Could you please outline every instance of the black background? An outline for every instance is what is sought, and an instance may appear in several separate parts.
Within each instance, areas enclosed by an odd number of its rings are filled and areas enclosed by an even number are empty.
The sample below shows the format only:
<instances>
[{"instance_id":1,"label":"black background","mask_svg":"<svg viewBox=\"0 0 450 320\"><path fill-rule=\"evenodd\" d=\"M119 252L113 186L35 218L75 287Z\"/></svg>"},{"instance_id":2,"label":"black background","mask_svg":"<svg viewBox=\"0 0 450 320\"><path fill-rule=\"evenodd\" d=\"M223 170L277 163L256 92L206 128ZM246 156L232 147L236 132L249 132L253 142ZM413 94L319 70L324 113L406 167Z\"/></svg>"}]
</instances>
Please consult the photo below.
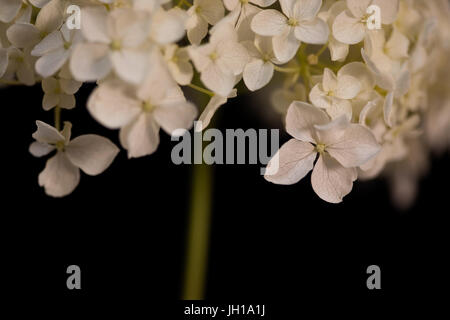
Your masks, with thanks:
<instances>
[{"instance_id":1,"label":"black background","mask_svg":"<svg viewBox=\"0 0 450 320\"><path fill-rule=\"evenodd\" d=\"M207 299L223 303L272 303L272 313L303 308L315 301L378 302L408 296L423 297L433 295L444 289L449 267L447 260L449 239L448 230L448 155L434 160L432 171L422 182L416 205L407 212L399 212L392 206L386 183L381 180L355 183L354 190L341 205L331 205L323 202L313 192L308 177L295 186L278 186L266 182L259 173L260 165L223 165L214 167L213 215L207 293ZM100 176L92 177L82 174L80 186L69 196L60 200L47 197L37 183L37 176L44 168L45 160L33 158L28 152L37 119L52 123L53 113L43 111L40 105L42 94L39 85L32 88L18 87L0 89L2 152L2 247L7 253L2 264L10 269L4 276L11 287L7 289L9 298L43 302L42 306L67 304L74 309L102 301L117 301L119 305L133 304L149 313L177 301L181 295L192 167L186 165L176 166L170 161L170 152L174 144L166 134L161 134L161 145L156 153L147 157L129 160L123 149L109 169ZM245 97L233 100L217 113L218 128L276 128L282 125L275 114L271 123L258 116L260 109L270 107ZM71 111L63 110L62 118L73 123L73 137L88 133L100 134L108 137L118 145L118 131L108 131L90 117L85 107L85 100L93 86L84 86L77 96L77 108ZM80 265L82 272L82 291L69 291L66 287L66 267L72 264ZM382 291L369 291L366 286L366 268L373 264L380 265L382 274ZM283 301L295 301L294 304L283 305ZM282 134L282 143L289 138Z\"/></svg>"}]
</instances>

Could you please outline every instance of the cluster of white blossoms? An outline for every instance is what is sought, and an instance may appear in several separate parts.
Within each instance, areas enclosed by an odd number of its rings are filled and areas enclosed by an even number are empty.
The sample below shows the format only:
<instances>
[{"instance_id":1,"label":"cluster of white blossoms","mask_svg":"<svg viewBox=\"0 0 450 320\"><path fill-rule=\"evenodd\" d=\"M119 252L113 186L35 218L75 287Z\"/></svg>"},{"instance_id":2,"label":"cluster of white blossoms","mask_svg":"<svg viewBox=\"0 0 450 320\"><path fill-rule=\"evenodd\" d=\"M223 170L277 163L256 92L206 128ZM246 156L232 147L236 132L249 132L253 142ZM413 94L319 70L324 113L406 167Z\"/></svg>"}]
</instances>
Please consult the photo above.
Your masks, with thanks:
<instances>
[{"instance_id":1,"label":"cluster of white blossoms","mask_svg":"<svg viewBox=\"0 0 450 320\"><path fill-rule=\"evenodd\" d=\"M83 82L96 82L97 86L90 95L87 106L92 117L105 127L120 130L120 142L130 158L150 155L158 149L160 128L170 135L192 127L195 120L201 120L195 130L204 130L218 108L240 93L236 88L242 80L249 92L266 87L276 109L285 116L286 130L293 138L279 149L267 169L280 164L277 173L264 177L276 184L295 184L312 170L311 183L318 196L327 202L338 203L351 191L355 179L371 179L383 175L389 179L397 205L406 206L414 199L417 182L426 172L431 152L445 152L450 146L450 6L447 0L146 0L0 0L0 84L7 85L41 83L44 92L42 108L56 112L54 126L38 121L30 151L35 156L45 156L56 150L39 177L39 183L50 196L60 197L71 193L79 182L79 169L90 175L101 174L111 163L120 149L107 139L96 135L83 135L71 140L69 121L61 128L61 109L73 109L76 105L75 95ZM184 98L186 90L195 90L209 98L207 105L198 107ZM80 7L80 29L71 28L68 6Z\"/></svg>"}]
</instances>

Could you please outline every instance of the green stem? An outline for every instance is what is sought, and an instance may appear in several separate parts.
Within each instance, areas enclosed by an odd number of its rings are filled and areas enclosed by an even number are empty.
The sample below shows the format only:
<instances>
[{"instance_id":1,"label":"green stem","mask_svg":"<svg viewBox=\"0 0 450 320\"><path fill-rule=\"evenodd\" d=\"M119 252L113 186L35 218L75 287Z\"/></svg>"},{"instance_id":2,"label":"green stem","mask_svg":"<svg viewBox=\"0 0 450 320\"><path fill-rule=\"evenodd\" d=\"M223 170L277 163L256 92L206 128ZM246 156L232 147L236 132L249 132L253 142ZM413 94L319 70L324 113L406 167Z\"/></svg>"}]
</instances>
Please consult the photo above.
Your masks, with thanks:
<instances>
[{"instance_id":1,"label":"green stem","mask_svg":"<svg viewBox=\"0 0 450 320\"><path fill-rule=\"evenodd\" d=\"M216 94L215 93L206 89L201 87L194 84L188 84L188 88L189 87L197 91L205 94L211 97L212 97Z\"/></svg>"},{"instance_id":2,"label":"green stem","mask_svg":"<svg viewBox=\"0 0 450 320\"><path fill-rule=\"evenodd\" d=\"M298 73L300 72L300 68L285 68L274 65L274 70L278 72L285 73Z\"/></svg>"},{"instance_id":3,"label":"green stem","mask_svg":"<svg viewBox=\"0 0 450 320\"><path fill-rule=\"evenodd\" d=\"M316 54L317 57L320 57L325 51L328 47L328 41L327 43L322 46L324 47L321 47L321 48Z\"/></svg>"},{"instance_id":4,"label":"green stem","mask_svg":"<svg viewBox=\"0 0 450 320\"><path fill-rule=\"evenodd\" d=\"M211 211L212 181L212 167L205 164L193 166L193 180L189 227L188 234L186 265L184 284L184 289L182 297L185 300L201 300L205 298L205 287L209 246Z\"/></svg>"},{"instance_id":5,"label":"green stem","mask_svg":"<svg viewBox=\"0 0 450 320\"><path fill-rule=\"evenodd\" d=\"M55 128L59 131L61 131L61 108L58 106L56 106L54 110L54 114Z\"/></svg>"}]
</instances>

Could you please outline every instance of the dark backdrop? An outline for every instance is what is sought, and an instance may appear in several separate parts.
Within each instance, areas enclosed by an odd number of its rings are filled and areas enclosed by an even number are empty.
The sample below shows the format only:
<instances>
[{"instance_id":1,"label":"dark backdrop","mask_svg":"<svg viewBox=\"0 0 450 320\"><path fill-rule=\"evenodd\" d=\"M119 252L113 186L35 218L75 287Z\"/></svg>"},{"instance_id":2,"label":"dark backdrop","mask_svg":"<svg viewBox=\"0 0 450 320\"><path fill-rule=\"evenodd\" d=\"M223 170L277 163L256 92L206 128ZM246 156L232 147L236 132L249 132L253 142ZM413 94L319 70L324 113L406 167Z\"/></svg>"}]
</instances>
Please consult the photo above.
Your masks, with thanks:
<instances>
[{"instance_id":1,"label":"dark backdrop","mask_svg":"<svg viewBox=\"0 0 450 320\"><path fill-rule=\"evenodd\" d=\"M279 186L268 183L259 175L260 165L214 166L213 218L207 292L208 299L225 303L273 303L285 300L298 302L284 307L293 309L308 305L309 301L377 301L411 295L419 297L432 294L443 288L450 265L445 261L448 254L448 155L434 161L432 171L422 182L416 205L407 212L399 212L391 205L386 183L382 180L355 183L354 192L347 196L343 204L330 205L320 200L313 192L308 178L293 186ZM129 160L123 150L109 169L100 176L92 177L82 174L80 185L71 196L61 199L48 198L37 184L37 176L44 167L46 160L33 158L28 152L37 119L52 123L53 113L43 111L39 104L43 95L39 86L31 88L19 87L0 89L2 153L2 247L7 253L2 265L10 267L5 279L13 285L8 290L9 296L19 299L29 298L49 304L77 302L73 308L103 300L137 303L142 300L145 311L150 305L157 308L180 299L191 181L191 167L171 164L170 153L173 144L168 135L162 134L161 145L156 153L145 158ZM256 128L277 127L277 120L270 124L256 115L256 109L269 107L245 97L232 101L218 112L218 128ZM118 132L105 129L91 118L85 108L85 100L93 86L85 86L77 96L77 109L62 112L63 119L73 122L73 137L87 133L102 134L118 144ZM372 264L380 265L382 273L382 290L375 292L366 289L366 267ZM82 291L66 290L66 267L72 264L80 265L82 272ZM272 306L272 312L278 312L281 306ZM289 137L282 135L282 143Z\"/></svg>"}]
</instances>

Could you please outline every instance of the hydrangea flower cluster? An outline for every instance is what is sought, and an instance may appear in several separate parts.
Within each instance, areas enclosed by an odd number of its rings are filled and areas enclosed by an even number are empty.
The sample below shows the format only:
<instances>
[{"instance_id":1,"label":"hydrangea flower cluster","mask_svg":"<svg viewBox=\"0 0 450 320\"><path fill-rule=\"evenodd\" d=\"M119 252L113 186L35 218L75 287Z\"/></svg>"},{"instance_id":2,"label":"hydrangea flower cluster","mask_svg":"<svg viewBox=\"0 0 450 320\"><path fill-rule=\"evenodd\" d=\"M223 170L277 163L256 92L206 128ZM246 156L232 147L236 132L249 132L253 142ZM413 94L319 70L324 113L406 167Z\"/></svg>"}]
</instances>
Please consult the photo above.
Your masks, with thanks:
<instances>
[{"instance_id":1,"label":"hydrangea flower cluster","mask_svg":"<svg viewBox=\"0 0 450 320\"><path fill-rule=\"evenodd\" d=\"M101 174L111 163L120 150L108 139L94 135L84 135L71 140L69 121L61 129L60 110L75 108L75 95L84 82L97 82L87 104L90 114L105 127L120 130L120 142L130 158L150 155L158 149L160 129L171 135L181 128L190 129L197 118L203 122L194 130L202 130L208 125L216 110L238 94L236 87L242 80L249 92L267 87L275 108L285 116L286 131L293 137L278 152L268 166L280 165L277 174L265 176L267 180L279 184L295 184L312 170L311 183L318 196L327 202L338 203L350 192L356 179L372 179L383 174L392 182L394 198L399 206L407 206L414 198L418 179L426 173L430 152L443 152L450 147L450 74L448 64L450 52L450 9L448 0L111 0L0 0L0 82L4 85L22 84L30 86L40 82L44 92L42 108L55 111L55 126L38 121L30 151L35 156L45 156L56 150L39 177L39 182L49 196L60 197L71 193L79 182L79 169L90 175ZM207 106L197 106L185 99L185 90L195 90L210 97ZM80 8L81 29L70 28L67 8L75 4ZM379 28L371 28L368 22L372 18L369 9L374 6L378 8Z\"/></svg>"}]
</instances>

